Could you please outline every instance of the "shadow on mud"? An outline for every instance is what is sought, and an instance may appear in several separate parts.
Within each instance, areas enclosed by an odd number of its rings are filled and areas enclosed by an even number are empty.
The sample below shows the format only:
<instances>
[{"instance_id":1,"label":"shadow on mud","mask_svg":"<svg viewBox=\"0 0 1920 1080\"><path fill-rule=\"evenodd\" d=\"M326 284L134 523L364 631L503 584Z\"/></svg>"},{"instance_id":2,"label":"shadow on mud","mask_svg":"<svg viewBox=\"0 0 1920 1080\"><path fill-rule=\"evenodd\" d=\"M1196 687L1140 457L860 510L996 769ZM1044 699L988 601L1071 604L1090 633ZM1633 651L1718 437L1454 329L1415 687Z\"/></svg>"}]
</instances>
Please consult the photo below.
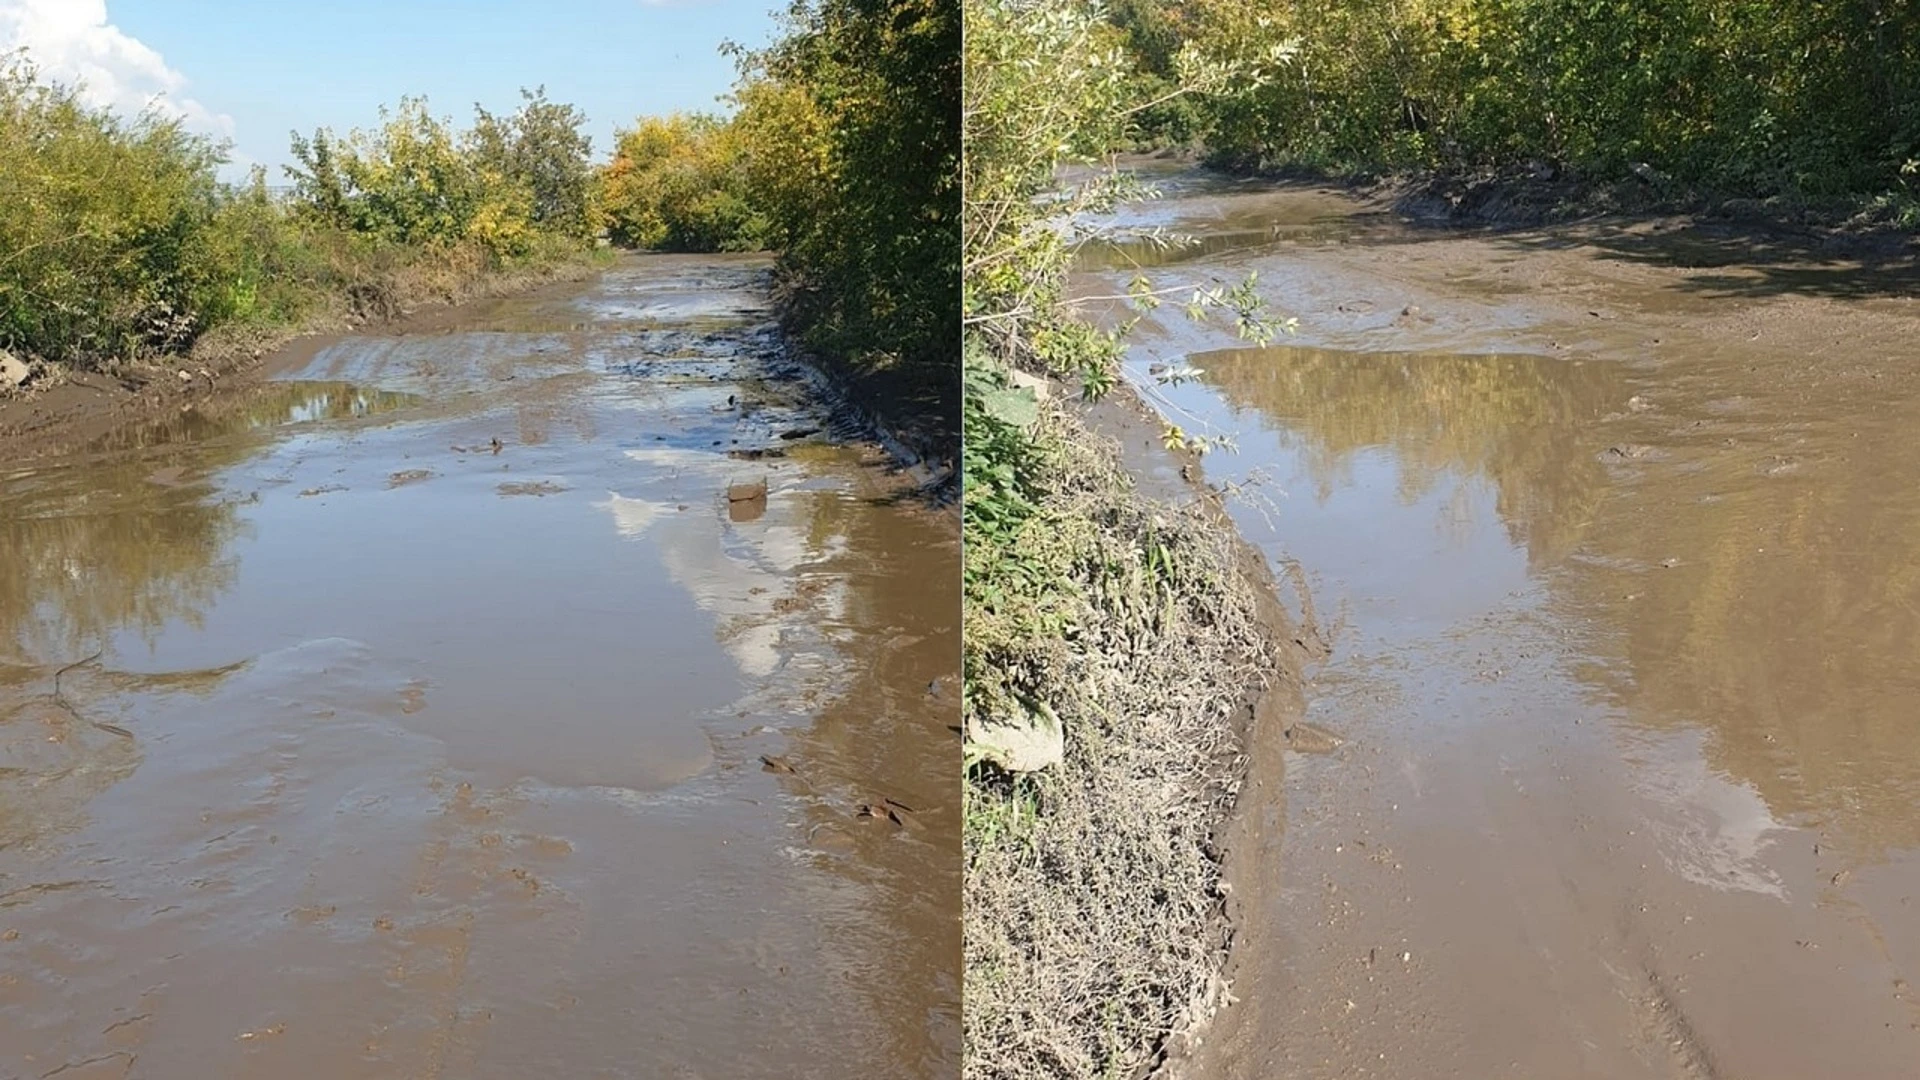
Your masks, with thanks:
<instances>
[{"instance_id":1,"label":"shadow on mud","mask_svg":"<svg viewBox=\"0 0 1920 1080\"><path fill-rule=\"evenodd\" d=\"M1896 242L1887 238L1855 238L1840 234L1795 233L1760 225L1714 222L1691 223L1667 228L1626 221L1562 225L1549 230L1496 231L1488 234L1497 245L1528 251L1594 248L1608 259L1688 272L1672 283L1672 287L1709 298L1755 300L1781 295L1849 300L1910 296L1920 289L1920 262L1905 250L1886 250ZM1896 238L1898 247L1906 248L1905 238Z\"/></svg>"}]
</instances>

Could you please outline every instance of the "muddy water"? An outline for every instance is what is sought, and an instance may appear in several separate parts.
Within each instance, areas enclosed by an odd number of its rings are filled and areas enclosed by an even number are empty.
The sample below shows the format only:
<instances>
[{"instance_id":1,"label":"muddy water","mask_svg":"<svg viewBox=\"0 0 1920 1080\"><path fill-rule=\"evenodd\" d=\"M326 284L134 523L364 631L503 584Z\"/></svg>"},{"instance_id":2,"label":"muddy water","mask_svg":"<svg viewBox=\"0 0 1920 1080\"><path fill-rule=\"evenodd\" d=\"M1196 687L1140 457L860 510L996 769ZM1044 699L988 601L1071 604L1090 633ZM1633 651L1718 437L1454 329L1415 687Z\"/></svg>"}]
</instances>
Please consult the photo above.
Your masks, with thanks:
<instances>
[{"instance_id":1,"label":"muddy water","mask_svg":"<svg viewBox=\"0 0 1920 1080\"><path fill-rule=\"evenodd\" d=\"M958 1075L958 819L954 737L957 598L957 528L918 502L884 456L823 413L768 322L764 264L749 258L628 260L584 288L472 309L416 334L317 341L279 359L274 381L3 477L0 508L0 1076L734 1077ZM914 810L876 818L856 809L890 798ZM764 484L764 497L731 502L728 486Z\"/></svg>"},{"instance_id":2,"label":"muddy water","mask_svg":"<svg viewBox=\"0 0 1920 1080\"><path fill-rule=\"evenodd\" d=\"M1130 362L1143 381L1149 364L1190 359L1204 379L1164 394L1184 424L1236 435L1240 452L1208 458L1207 478L1236 485L1236 520L1276 562L1298 560L1332 655L1307 686L1307 718L1346 740L1330 754L1292 754L1243 811L1269 827L1236 871L1242 922L1235 995L1198 1062L1200 1075L1323 1077L1907 1077L1920 1070L1920 562L1920 311L1909 298L1910 268L1853 263L1781 242L1678 221L1501 234L1424 230L1316 190L1236 188L1176 175L1177 191L1138 220L1228 239L1156 260L1174 281L1259 273L1264 296L1301 319L1300 333L1271 349L1248 349L1220 330L1165 320L1148 325ZM1086 271L1093 286L1139 256L1123 246Z\"/></svg>"}]
</instances>

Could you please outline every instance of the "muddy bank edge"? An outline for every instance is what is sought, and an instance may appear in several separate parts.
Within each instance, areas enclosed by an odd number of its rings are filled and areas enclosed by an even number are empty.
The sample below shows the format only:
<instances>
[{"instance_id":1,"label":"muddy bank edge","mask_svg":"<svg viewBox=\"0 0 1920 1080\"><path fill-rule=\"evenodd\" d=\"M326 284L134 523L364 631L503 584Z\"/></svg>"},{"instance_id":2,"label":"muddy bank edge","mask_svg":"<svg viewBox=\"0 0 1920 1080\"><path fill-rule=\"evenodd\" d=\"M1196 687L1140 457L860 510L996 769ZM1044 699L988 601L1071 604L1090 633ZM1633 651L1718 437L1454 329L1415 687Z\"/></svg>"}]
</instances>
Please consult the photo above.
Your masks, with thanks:
<instances>
[{"instance_id":1,"label":"muddy bank edge","mask_svg":"<svg viewBox=\"0 0 1920 1080\"><path fill-rule=\"evenodd\" d=\"M1340 171L1286 164L1244 168L1212 160L1204 151L1166 150L1126 155L1122 163L1138 166L1185 164L1241 179L1260 179L1275 185L1334 188L1414 224L1459 228L1526 229L1601 221L1659 221L1671 226L1710 226L1773 241L1790 240L1798 247L1839 257L1894 258L1920 254L1920 232L1902 223L1888 203L1863 195L1816 198L1784 195L1755 198L1682 183L1648 168L1622 180L1582 176L1541 163L1501 169L1460 170Z\"/></svg>"},{"instance_id":2,"label":"muddy bank edge","mask_svg":"<svg viewBox=\"0 0 1920 1080\"><path fill-rule=\"evenodd\" d=\"M74 449L125 425L150 419L198 400L249 387L262 380L276 354L325 335L369 331L397 335L431 329L456 316L467 304L567 288L598 275L611 264L607 255L586 251L575 258L515 271L488 274L463 283L450 295L396 298L390 314L346 317L325 314L299 326L223 327L209 333L184 354L162 355L113 373L57 368L42 374L24 390L0 395L0 461L14 463Z\"/></svg>"},{"instance_id":3,"label":"muddy bank edge","mask_svg":"<svg viewBox=\"0 0 1920 1080\"><path fill-rule=\"evenodd\" d=\"M1280 896L1279 852L1284 822L1284 755L1290 731L1305 717L1304 678L1307 668L1325 659L1330 648L1303 595L1303 620L1296 620L1280 601L1280 585L1263 554L1241 535L1226 510L1223 493L1206 482L1201 456L1188 451L1171 451L1160 441L1160 415L1125 385L1087 413L1090 428L1119 442L1123 448L1122 463L1142 493L1159 502L1192 504L1227 538L1239 574L1255 599L1257 617L1270 645L1265 683L1249 686L1231 711L1232 735L1238 747L1236 795L1215 826L1213 856L1219 861L1223 903L1208 938L1220 943L1226 1011L1202 1019L1187 1031L1173 1033L1153 1075L1161 1080L1210 1080L1218 1074L1205 1051L1212 1035L1231 1020L1231 1004L1257 991L1245 983L1264 966L1248 964L1248 953L1263 946L1257 913Z\"/></svg>"},{"instance_id":4,"label":"muddy bank edge","mask_svg":"<svg viewBox=\"0 0 1920 1080\"><path fill-rule=\"evenodd\" d=\"M1788 240L1805 249L1836 256L1892 258L1920 253L1920 237L1888 216L1887 209L1863 198L1814 200L1777 196L1766 198L1731 196L1684 186L1655 174L1624 181L1602 181L1568 177L1540 169L1462 173L1414 173L1348 181L1343 185L1352 193L1387 208L1418 225L1520 229L1598 221L1664 221L1671 227L1714 227L1773 241Z\"/></svg>"},{"instance_id":5,"label":"muddy bank edge","mask_svg":"<svg viewBox=\"0 0 1920 1080\"><path fill-rule=\"evenodd\" d=\"M966 850L966 1076L971 1080L1183 1076L1219 1008L1233 998L1224 975L1249 906L1223 874L1260 861L1253 843L1276 841L1280 747L1302 709L1301 672L1319 648L1282 608L1262 558L1233 528L1222 499L1200 479L1198 459L1164 448L1164 422L1124 385L1095 405L1064 404L1042 411L1034 478L1048 504L1042 525L1018 529L1000 551L1024 576L1061 577L1050 616L1011 599L968 626L970 661L1017 673L1017 690L983 688L971 701L966 725L978 743L1016 701L1028 701L1064 733L1059 756L1036 772L1010 773L980 765L969 775ZM1060 635L1034 631L1027 617L1065 619ZM1041 397L1058 401L1061 387L1049 384Z\"/></svg>"},{"instance_id":6,"label":"muddy bank edge","mask_svg":"<svg viewBox=\"0 0 1920 1080\"><path fill-rule=\"evenodd\" d=\"M802 327L783 289L775 285L775 308L787 349L809 372L813 388L836 416L867 430L898 464L910 470L921 485L944 500L957 499L961 480L959 470L960 430L957 397L960 378L957 359L951 373L951 388L920 388L917 394L905 385L910 380L895 373L864 371L838 358L818 354L802 345Z\"/></svg>"}]
</instances>

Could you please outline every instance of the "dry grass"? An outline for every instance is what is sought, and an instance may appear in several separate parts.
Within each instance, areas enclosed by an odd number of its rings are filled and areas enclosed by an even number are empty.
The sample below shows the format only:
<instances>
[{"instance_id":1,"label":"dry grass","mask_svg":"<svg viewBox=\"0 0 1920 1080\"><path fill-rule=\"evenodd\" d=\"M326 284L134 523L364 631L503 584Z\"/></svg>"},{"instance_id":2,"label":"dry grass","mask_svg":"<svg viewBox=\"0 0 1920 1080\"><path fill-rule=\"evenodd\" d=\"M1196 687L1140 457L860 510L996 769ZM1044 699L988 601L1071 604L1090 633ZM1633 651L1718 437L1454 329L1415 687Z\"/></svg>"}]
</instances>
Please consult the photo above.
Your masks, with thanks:
<instances>
[{"instance_id":1,"label":"dry grass","mask_svg":"<svg viewBox=\"0 0 1920 1080\"><path fill-rule=\"evenodd\" d=\"M1244 768L1233 713L1263 680L1273 650L1251 587L1237 569L1234 534L1214 516L1157 505L1138 494L1118 463L1117 449L1069 418L1055 417L1043 440L1048 523L1020 542L1051 547L1030 553L1036 562L1062 569L1077 589L1068 631L1053 640L1031 640L997 626L988 662L1014 674L1026 691L1054 707L1066 730L1066 759L1053 769L1021 778L977 770L968 783L965 914L967 1080L1135 1077L1151 1070L1168 1040L1209 1017L1221 998L1225 924L1214 835L1231 807Z\"/></svg>"}]
</instances>

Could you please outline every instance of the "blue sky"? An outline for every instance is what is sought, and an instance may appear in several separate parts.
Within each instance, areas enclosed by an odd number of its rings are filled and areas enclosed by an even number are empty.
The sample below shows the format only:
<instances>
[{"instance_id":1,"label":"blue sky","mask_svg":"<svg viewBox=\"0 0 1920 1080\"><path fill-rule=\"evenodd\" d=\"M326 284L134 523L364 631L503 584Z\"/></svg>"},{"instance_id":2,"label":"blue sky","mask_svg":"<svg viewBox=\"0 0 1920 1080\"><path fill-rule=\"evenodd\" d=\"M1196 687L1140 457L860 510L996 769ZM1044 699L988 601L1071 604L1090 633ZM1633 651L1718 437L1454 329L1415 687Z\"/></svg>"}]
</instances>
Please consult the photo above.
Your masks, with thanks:
<instances>
[{"instance_id":1,"label":"blue sky","mask_svg":"<svg viewBox=\"0 0 1920 1080\"><path fill-rule=\"evenodd\" d=\"M283 183L280 166L289 161L288 132L326 126L342 131L375 123L378 105L424 93L436 114L451 115L465 127L476 101L499 113L516 107L519 87L545 84L550 98L579 105L588 115L597 156L609 152L614 130L643 114L682 110L719 110L734 80L734 64L717 50L726 39L757 47L772 38L785 0L348 0L313 2L262 0L0 0L0 50L23 45L42 68L59 78L84 78L96 100L135 110L156 93L193 128L232 139L239 161L269 165L269 183Z\"/></svg>"}]
</instances>

